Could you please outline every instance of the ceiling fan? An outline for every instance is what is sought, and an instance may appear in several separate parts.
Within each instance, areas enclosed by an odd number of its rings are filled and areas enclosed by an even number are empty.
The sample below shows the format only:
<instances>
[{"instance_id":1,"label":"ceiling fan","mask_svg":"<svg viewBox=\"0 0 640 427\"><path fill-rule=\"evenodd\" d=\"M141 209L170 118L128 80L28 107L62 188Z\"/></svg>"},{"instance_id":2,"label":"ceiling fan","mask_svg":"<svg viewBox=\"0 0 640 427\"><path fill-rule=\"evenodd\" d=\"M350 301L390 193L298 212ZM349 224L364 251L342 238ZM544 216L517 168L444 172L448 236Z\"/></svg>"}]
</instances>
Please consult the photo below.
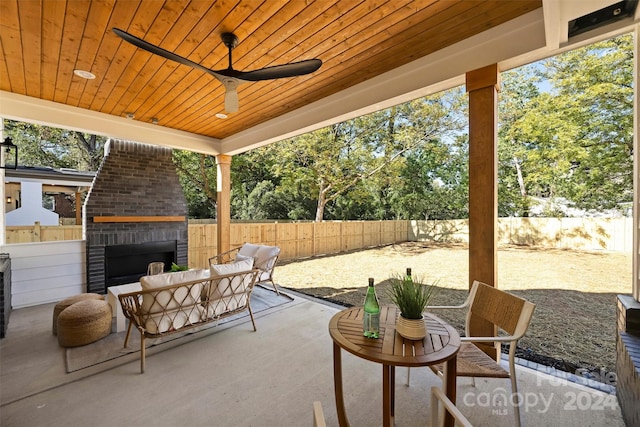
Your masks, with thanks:
<instances>
[{"instance_id":1,"label":"ceiling fan","mask_svg":"<svg viewBox=\"0 0 640 427\"><path fill-rule=\"evenodd\" d=\"M267 67L251 71L237 71L232 66L232 51L237 45L240 40L232 33L226 32L221 34L222 41L228 49L228 68L220 70L212 70L190 60L149 43L118 28L112 28L113 32L126 41L140 48L165 58L203 71L213 76L223 84L226 90L225 97L225 110L230 113L238 111L238 101L237 86L242 83L299 76L311 73L319 69L322 64L321 59L313 59L281 65Z\"/></svg>"}]
</instances>

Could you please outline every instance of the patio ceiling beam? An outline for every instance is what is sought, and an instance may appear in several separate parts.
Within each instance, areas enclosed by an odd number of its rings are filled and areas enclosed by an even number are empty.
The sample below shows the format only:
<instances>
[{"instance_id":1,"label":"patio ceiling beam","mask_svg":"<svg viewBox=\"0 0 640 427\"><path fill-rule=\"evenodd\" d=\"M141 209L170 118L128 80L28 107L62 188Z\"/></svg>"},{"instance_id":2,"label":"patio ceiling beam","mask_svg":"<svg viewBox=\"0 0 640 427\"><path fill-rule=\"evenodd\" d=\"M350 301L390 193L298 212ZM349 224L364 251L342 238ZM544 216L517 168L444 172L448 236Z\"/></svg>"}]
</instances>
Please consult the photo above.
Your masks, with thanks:
<instances>
[{"instance_id":1,"label":"patio ceiling beam","mask_svg":"<svg viewBox=\"0 0 640 427\"><path fill-rule=\"evenodd\" d=\"M119 139L169 147L214 155L218 154L220 141L217 139L147 123L54 102L4 91L0 91L0 116L7 119L30 122L48 126L72 130Z\"/></svg>"}]
</instances>

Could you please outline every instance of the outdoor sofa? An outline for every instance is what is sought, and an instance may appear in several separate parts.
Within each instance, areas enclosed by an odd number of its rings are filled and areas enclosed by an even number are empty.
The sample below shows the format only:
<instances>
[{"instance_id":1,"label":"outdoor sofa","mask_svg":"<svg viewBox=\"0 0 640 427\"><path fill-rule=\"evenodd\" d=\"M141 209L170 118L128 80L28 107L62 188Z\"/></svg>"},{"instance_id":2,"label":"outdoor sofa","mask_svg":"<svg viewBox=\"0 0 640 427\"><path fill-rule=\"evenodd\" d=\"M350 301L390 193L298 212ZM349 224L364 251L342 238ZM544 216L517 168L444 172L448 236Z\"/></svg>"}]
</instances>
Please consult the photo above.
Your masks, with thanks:
<instances>
[{"instance_id":1,"label":"outdoor sofa","mask_svg":"<svg viewBox=\"0 0 640 427\"><path fill-rule=\"evenodd\" d=\"M118 295L124 316L130 321L124 344L126 348L133 326L140 332L140 371L144 374L145 366L145 338L158 338L217 321L222 318L248 310L255 332L256 326L249 299L261 270L253 267L253 258L242 261L228 264L211 266L210 270L201 269L147 276L140 278L142 290Z\"/></svg>"}]
</instances>

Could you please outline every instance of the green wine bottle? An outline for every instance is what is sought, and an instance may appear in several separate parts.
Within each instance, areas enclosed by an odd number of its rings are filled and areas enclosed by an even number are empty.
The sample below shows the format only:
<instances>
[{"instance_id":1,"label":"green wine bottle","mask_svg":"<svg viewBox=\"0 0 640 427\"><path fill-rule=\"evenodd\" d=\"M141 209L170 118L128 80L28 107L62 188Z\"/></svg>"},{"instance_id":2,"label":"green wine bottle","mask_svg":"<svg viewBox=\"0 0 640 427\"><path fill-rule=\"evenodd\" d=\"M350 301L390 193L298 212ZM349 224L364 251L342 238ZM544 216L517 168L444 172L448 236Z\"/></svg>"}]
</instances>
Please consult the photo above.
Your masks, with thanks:
<instances>
[{"instance_id":1,"label":"green wine bottle","mask_svg":"<svg viewBox=\"0 0 640 427\"><path fill-rule=\"evenodd\" d=\"M363 307L364 314L363 319L363 326L364 336L370 338L379 338L379 329L380 307L374 286L374 279L369 277L369 283Z\"/></svg>"}]
</instances>

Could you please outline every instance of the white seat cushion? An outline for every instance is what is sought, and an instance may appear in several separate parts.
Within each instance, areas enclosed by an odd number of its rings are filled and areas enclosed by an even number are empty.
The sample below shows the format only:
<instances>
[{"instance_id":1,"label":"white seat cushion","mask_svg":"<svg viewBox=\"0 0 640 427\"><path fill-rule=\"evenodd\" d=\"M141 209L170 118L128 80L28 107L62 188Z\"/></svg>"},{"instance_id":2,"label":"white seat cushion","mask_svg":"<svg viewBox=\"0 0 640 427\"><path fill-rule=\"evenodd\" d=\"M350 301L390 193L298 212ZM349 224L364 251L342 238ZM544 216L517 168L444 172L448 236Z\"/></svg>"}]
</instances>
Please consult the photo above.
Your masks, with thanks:
<instances>
[{"instance_id":1,"label":"white seat cushion","mask_svg":"<svg viewBox=\"0 0 640 427\"><path fill-rule=\"evenodd\" d=\"M253 262L253 257L242 261L228 264L214 265L211 266L211 279L209 293L209 302L205 313L208 318L214 318L226 312L235 310L248 304L246 290L251 285ZM230 277L221 277L228 275L234 275Z\"/></svg>"},{"instance_id":2,"label":"white seat cushion","mask_svg":"<svg viewBox=\"0 0 640 427\"><path fill-rule=\"evenodd\" d=\"M176 329L199 322L202 317L202 308L199 303L204 283L195 283L189 287L187 286L143 294L142 309L145 328L149 333L161 333ZM189 282L202 279L204 281L210 273L206 270L191 270L150 276L145 276L140 279L142 290L150 290L172 285Z\"/></svg>"}]
</instances>

